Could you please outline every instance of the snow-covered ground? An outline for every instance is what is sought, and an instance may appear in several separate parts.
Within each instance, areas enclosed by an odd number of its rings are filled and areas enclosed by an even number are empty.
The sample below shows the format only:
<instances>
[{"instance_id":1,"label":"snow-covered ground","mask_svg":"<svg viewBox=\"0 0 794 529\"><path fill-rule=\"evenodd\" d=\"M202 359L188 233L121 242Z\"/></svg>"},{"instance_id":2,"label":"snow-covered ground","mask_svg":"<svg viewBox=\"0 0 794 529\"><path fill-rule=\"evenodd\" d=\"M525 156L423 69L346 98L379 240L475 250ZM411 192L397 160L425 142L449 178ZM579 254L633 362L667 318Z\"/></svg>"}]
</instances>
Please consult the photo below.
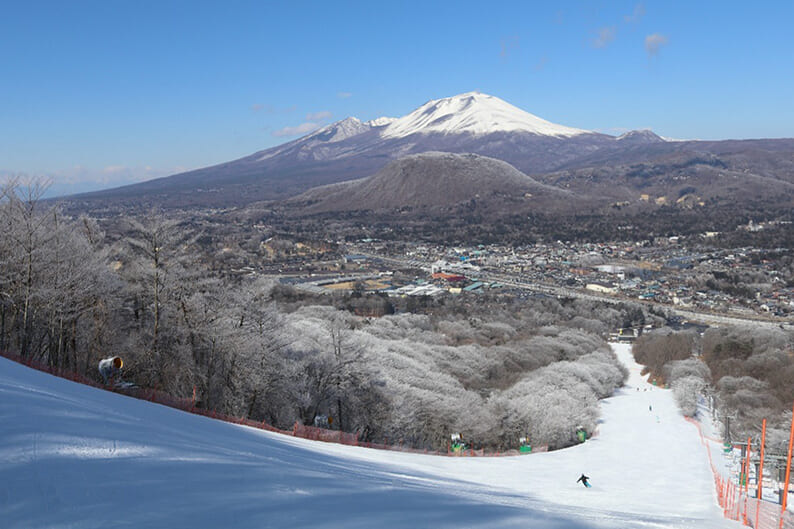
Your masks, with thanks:
<instances>
[{"instance_id":1,"label":"snow-covered ground","mask_svg":"<svg viewBox=\"0 0 794 529\"><path fill-rule=\"evenodd\" d=\"M271 527L410 528L680 528L733 527L735 523L724 520L716 500L706 454L695 427L683 420L669 391L651 387L642 379L626 345L613 346L632 373L627 386L602 403L603 415L599 435L582 445L557 452L511 457L455 458L382 451L303 440L216 421L55 378L0 358L0 526L9 528L102 527L267 528ZM586 489L575 481L582 472L590 476L594 488Z\"/></svg>"}]
</instances>

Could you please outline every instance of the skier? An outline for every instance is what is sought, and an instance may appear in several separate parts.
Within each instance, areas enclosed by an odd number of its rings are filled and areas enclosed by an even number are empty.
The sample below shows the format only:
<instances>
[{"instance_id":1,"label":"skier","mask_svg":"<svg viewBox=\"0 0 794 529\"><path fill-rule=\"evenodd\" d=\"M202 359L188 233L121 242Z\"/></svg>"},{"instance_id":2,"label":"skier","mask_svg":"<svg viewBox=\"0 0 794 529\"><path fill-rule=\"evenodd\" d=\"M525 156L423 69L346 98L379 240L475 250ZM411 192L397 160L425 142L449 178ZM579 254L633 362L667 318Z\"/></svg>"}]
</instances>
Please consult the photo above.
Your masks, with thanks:
<instances>
[{"instance_id":1,"label":"skier","mask_svg":"<svg viewBox=\"0 0 794 529\"><path fill-rule=\"evenodd\" d=\"M591 487L591 486L588 482L588 481L590 478L586 476L586 475L582 473L582 474L578 480L577 481L577 482L581 481L585 487Z\"/></svg>"}]
</instances>

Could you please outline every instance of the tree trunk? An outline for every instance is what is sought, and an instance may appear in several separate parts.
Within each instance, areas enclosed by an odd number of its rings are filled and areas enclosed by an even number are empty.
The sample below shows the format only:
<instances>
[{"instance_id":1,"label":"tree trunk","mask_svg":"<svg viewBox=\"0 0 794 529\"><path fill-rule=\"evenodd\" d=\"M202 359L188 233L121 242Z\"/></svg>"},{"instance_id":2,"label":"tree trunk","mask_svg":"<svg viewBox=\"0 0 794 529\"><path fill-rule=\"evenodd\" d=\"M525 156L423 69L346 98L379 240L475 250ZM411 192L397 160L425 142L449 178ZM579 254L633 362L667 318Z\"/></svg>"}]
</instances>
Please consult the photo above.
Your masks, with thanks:
<instances>
[{"instance_id":1,"label":"tree trunk","mask_svg":"<svg viewBox=\"0 0 794 529\"><path fill-rule=\"evenodd\" d=\"M258 394L258 390L254 390L248 410L246 416L246 418L250 419L252 415L257 398Z\"/></svg>"}]
</instances>

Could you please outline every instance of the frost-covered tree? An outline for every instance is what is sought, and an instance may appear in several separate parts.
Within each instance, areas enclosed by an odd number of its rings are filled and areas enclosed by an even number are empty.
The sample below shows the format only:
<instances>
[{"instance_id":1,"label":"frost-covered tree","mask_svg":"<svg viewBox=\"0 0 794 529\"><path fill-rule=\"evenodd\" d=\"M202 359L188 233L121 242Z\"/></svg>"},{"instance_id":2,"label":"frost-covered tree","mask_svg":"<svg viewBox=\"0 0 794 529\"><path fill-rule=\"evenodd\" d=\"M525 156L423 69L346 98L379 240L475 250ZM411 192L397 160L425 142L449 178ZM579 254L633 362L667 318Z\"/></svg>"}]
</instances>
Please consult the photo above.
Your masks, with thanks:
<instances>
[{"instance_id":1,"label":"frost-covered tree","mask_svg":"<svg viewBox=\"0 0 794 529\"><path fill-rule=\"evenodd\" d=\"M86 219L73 220L63 216L57 206L45 205L39 200L46 186L36 183L24 188L4 186L0 203L0 265L0 349L14 349L22 355L45 361L56 367L67 366L85 371L98 353L104 334L102 327L107 321L107 305L112 302L112 273L108 268L101 234L94 224Z\"/></svg>"},{"instance_id":2,"label":"frost-covered tree","mask_svg":"<svg viewBox=\"0 0 794 529\"><path fill-rule=\"evenodd\" d=\"M5 256L2 283L5 287L5 296L11 309L11 324L15 341L7 345L15 348L23 357L38 356L43 350L41 332L37 323L42 296L43 275L46 271L47 260L46 255L51 235L50 224L50 215L55 209L51 206L46 206L41 202L41 198L46 189L46 183L35 181L24 187L6 188L2 211L2 219Z\"/></svg>"},{"instance_id":3,"label":"frost-covered tree","mask_svg":"<svg viewBox=\"0 0 794 529\"><path fill-rule=\"evenodd\" d=\"M635 360L639 363L647 367L653 377L659 377L664 383L665 365L676 360L683 360L691 357L697 346L697 335L693 332L675 332L669 328L663 328L642 335L634 344L632 350Z\"/></svg>"},{"instance_id":4,"label":"frost-covered tree","mask_svg":"<svg viewBox=\"0 0 794 529\"><path fill-rule=\"evenodd\" d=\"M164 388L169 387L184 393L188 392L190 375L186 368L190 367L189 359L192 354L186 341L186 331L182 324L182 305L196 285L199 269L192 243L192 233L177 221L166 217L161 212L153 211L140 219L128 219L125 237L120 244L121 258L120 275L126 281L128 298L126 304L131 316L128 323L130 340L125 346L134 357L137 374L147 384Z\"/></svg>"},{"instance_id":5,"label":"frost-covered tree","mask_svg":"<svg viewBox=\"0 0 794 529\"><path fill-rule=\"evenodd\" d=\"M688 417L695 417L697 410L698 399L706 385L704 379L697 376L687 375L676 379L670 384L677 403L683 414Z\"/></svg>"},{"instance_id":6,"label":"frost-covered tree","mask_svg":"<svg viewBox=\"0 0 794 529\"><path fill-rule=\"evenodd\" d=\"M272 286L271 282L259 280L241 285L241 291L237 297L233 314L234 331L231 340L237 360L235 362L241 375L238 386L243 407L243 414L249 418L266 419L272 423L287 426L294 422L296 415L291 412L289 386L294 379L295 373L289 363L287 353L292 338L284 331L285 319L269 299L269 293Z\"/></svg>"}]
</instances>

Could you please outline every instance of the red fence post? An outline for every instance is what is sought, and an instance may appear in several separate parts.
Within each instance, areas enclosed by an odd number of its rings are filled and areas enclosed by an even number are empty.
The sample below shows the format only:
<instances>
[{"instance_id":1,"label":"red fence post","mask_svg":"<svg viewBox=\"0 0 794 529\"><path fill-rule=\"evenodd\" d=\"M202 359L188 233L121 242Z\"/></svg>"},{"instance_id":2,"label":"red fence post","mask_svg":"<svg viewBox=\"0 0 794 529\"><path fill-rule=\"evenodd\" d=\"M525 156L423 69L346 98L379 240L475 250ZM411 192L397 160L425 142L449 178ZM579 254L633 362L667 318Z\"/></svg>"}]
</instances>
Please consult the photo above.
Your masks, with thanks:
<instances>
[{"instance_id":1,"label":"red fence post","mask_svg":"<svg viewBox=\"0 0 794 529\"><path fill-rule=\"evenodd\" d=\"M749 473L751 462L751 439L752 438L748 437L747 444L746 464L745 481L745 493L749 492Z\"/></svg>"},{"instance_id":2,"label":"red fence post","mask_svg":"<svg viewBox=\"0 0 794 529\"><path fill-rule=\"evenodd\" d=\"M744 477L745 481L744 486L744 492L742 493L743 501L743 507L744 507L742 516L744 525L747 526L747 501L749 486L749 473L750 467L751 445L751 439L752 438L748 437L746 448L746 452Z\"/></svg>"},{"instance_id":3,"label":"red fence post","mask_svg":"<svg viewBox=\"0 0 794 529\"><path fill-rule=\"evenodd\" d=\"M728 496L729 488L727 483L722 479L722 486L723 492L722 490L723 505L722 505L724 512L724 517L728 517Z\"/></svg>"},{"instance_id":4,"label":"red fence post","mask_svg":"<svg viewBox=\"0 0 794 529\"><path fill-rule=\"evenodd\" d=\"M784 520L784 516L787 506L787 498L790 475L792 455L792 448L794 445L794 406L792 412L792 419L788 449L784 488L781 511L780 524L780 528L782 529Z\"/></svg>"},{"instance_id":5,"label":"red fence post","mask_svg":"<svg viewBox=\"0 0 794 529\"><path fill-rule=\"evenodd\" d=\"M762 435L760 451L760 459L759 470L757 478L757 497L759 500L762 499L763 480L763 470L765 450L766 423L766 419L763 419L762 424ZM757 522L756 525L757 528Z\"/></svg>"}]
</instances>

